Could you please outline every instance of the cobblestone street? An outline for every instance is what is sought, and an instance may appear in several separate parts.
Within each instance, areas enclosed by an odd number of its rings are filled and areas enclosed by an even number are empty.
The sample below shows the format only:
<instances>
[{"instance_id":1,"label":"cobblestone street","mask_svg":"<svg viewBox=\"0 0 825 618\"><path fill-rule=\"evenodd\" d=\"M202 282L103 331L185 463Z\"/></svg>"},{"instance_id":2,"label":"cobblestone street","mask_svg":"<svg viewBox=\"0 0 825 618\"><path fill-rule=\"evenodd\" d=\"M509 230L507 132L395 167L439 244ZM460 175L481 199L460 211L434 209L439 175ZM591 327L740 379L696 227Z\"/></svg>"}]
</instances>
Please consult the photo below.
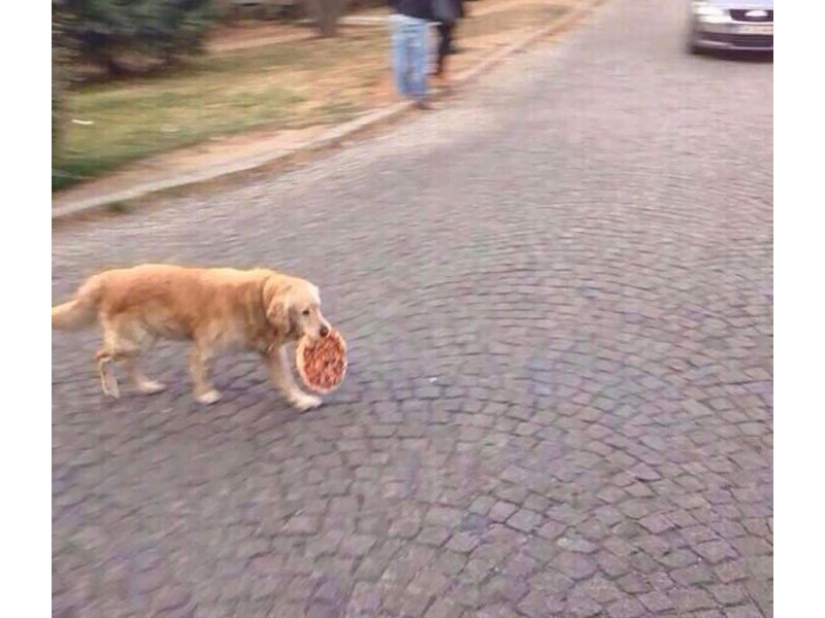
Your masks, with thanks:
<instances>
[{"instance_id":1,"label":"cobblestone street","mask_svg":"<svg viewBox=\"0 0 825 618\"><path fill-rule=\"evenodd\" d=\"M670 616L701 618L766 618L773 615L772 62L689 56L684 50L687 4L679 1L609 0L592 18L562 39L517 56L441 108L284 176L257 175L237 185L163 200L158 207L58 229L53 236L54 302L69 296L85 277L104 268L149 261L245 267L265 265L308 278L320 286L326 315L348 340L347 382L316 411L299 415L285 406L255 357L222 357L214 378L225 399L208 409L192 402L184 346L162 343L145 357L146 373L171 385L162 395L107 400L100 392L92 360L99 333L53 334L53 615L62 618L368 618L558 618Z\"/></svg>"}]
</instances>

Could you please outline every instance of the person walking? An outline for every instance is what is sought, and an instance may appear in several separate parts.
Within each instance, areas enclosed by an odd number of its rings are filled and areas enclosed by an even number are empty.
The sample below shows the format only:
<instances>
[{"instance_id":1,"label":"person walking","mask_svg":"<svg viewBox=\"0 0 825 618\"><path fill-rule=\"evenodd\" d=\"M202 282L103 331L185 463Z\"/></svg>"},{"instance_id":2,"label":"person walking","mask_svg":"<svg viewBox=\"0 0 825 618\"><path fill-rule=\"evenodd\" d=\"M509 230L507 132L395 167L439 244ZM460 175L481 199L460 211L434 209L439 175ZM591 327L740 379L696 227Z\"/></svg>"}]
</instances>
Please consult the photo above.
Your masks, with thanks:
<instances>
[{"instance_id":1,"label":"person walking","mask_svg":"<svg viewBox=\"0 0 825 618\"><path fill-rule=\"evenodd\" d=\"M433 75L439 78L442 82L446 82L446 71L447 57L455 52L454 41L454 32L459 20L465 16L463 0L433 0L433 8L434 16L437 22L437 29L439 37L436 66Z\"/></svg>"},{"instance_id":2,"label":"person walking","mask_svg":"<svg viewBox=\"0 0 825 618\"><path fill-rule=\"evenodd\" d=\"M421 109L431 109L428 96L429 50L429 22L436 21L433 12L433 0L388 0L394 12L392 16L392 63L396 86L401 96L415 101L415 105Z\"/></svg>"}]
</instances>

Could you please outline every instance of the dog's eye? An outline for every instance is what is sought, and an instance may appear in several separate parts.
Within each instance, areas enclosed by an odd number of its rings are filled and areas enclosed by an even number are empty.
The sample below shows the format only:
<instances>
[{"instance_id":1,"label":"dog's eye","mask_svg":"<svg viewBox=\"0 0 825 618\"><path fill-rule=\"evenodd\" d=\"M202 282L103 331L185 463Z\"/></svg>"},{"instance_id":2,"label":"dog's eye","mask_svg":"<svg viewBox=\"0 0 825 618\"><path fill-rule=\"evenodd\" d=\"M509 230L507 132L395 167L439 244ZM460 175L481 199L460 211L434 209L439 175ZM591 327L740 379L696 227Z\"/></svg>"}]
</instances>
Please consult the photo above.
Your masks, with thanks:
<instances>
[{"instance_id":1,"label":"dog's eye","mask_svg":"<svg viewBox=\"0 0 825 618\"><path fill-rule=\"evenodd\" d=\"M302 315L308 317L310 314L310 310L308 309L306 309L302 311Z\"/></svg>"}]
</instances>

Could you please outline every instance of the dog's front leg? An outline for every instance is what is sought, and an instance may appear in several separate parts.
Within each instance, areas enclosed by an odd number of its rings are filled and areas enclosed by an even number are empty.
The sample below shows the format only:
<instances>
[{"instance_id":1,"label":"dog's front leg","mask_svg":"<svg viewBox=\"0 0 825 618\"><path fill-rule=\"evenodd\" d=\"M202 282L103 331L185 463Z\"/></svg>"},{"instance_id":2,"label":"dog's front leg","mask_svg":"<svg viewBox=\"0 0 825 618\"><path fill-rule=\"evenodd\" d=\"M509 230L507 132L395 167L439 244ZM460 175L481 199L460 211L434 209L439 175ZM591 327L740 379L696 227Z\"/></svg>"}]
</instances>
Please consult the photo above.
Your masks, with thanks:
<instances>
[{"instance_id":1,"label":"dog's front leg","mask_svg":"<svg viewBox=\"0 0 825 618\"><path fill-rule=\"evenodd\" d=\"M280 346L278 350L272 352L267 356L267 360L272 380L289 402L293 406L301 411L305 411L319 407L323 403L320 398L303 392L296 384L289 366L286 349L284 346Z\"/></svg>"}]
</instances>

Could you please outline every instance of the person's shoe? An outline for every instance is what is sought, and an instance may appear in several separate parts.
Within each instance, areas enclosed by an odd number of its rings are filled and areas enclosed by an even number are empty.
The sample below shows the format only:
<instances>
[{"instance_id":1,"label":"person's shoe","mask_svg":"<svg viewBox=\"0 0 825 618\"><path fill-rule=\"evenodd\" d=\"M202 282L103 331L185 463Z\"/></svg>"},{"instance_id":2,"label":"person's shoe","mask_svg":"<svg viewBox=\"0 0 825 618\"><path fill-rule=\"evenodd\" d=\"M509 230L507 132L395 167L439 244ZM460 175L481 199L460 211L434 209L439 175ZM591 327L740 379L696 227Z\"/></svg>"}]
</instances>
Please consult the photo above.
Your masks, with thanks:
<instances>
[{"instance_id":1,"label":"person's shoe","mask_svg":"<svg viewBox=\"0 0 825 618\"><path fill-rule=\"evenodd\" d=\"M415 103L415 108L424 111L429 111L435 109L432 103L426 99L418 99Z\"/></svg>"}]
</instances>

